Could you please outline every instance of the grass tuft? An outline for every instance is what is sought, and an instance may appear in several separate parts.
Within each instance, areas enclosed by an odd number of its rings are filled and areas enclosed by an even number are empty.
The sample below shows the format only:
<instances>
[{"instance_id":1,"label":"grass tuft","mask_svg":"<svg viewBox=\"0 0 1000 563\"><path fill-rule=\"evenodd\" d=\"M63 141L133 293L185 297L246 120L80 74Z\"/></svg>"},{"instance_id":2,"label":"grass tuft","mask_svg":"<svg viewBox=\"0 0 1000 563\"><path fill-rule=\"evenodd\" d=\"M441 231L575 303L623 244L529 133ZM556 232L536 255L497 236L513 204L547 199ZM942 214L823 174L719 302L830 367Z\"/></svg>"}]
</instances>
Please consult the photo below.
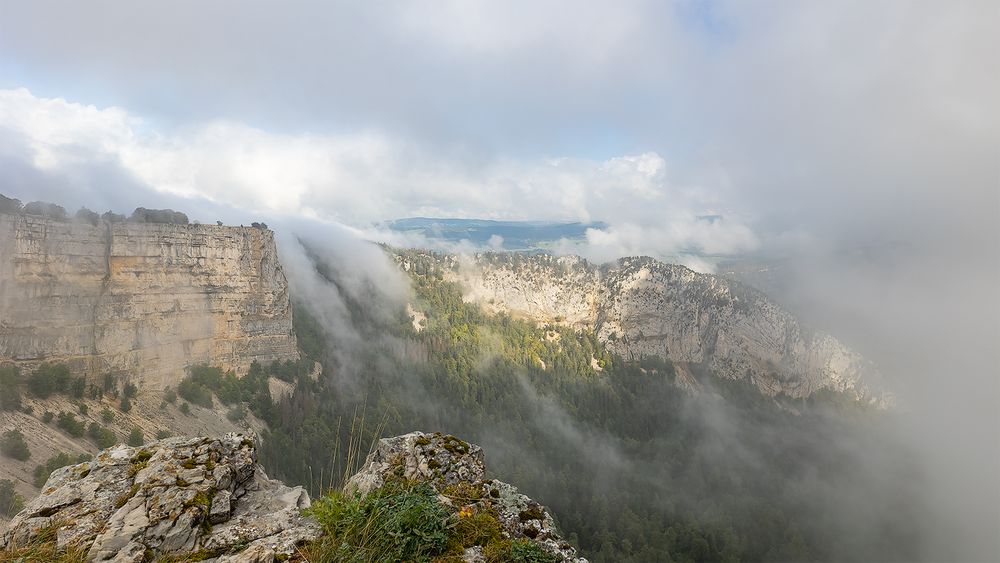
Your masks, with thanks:
<instances>
[{"instance_id":1,"label":"grass tuft","mask_svg":"<svg viewBox=\"0 0 1000 563\"><path fill-rule=\"evenodd\" d=\"M363 497L334 492L316 501L309 510L322 527L325 536L308 548L307 559L312 562L326 563L348 561L361 563L391 561L427 561L446 552L448 546L451 518L449 510L437 501L437 493L430 485L393 481Z\"/></svg>"},{"instance_id":2,"label":"grass tuft","mask_svg":"<svg viewBox=\"0 0 1000 563\"><path fill-rule=\"evenodd\" d=\"M62 549L58 548L56 537L58 524L52 524L39 531L32 541L24 545L10 546L0 552L0 561L63 563L85 563L87 550L79 545L71 545Z\"/></svg>"},{"instance_id":3,"label":"grass tuft","mask_svg":"<svg viewBox=\"0 0 1000 563\"><path fill-rule=\"evenodd\" d=\"M465 483L445 487L441 493L462 505L457 511L449 508L439 502L437 492L430 484L400 480L391 481L363 497L334 491L316 501L307 512L315 518L322 528L323 536L305 549L305 559L314 563L370 563L388 561L407 561L440 563L458 561L466 548L481 546L488 562L554 563L557 559L531 540L506 538L497 513L488 502L479 502L483 494L479 487Z\"/></svg>"}]
</instances>

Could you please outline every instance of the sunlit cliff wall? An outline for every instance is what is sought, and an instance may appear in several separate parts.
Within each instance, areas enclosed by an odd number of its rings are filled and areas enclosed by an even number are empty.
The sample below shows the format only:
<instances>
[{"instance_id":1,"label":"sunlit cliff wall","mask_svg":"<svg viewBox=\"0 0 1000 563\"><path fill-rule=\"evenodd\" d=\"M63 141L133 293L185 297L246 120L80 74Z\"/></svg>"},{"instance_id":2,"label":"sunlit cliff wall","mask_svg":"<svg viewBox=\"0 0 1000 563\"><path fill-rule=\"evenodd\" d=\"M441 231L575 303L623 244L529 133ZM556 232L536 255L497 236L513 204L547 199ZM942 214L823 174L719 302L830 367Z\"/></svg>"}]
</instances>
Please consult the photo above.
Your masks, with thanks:
<instances>
[{"instance_id":1,"label":"sunlit cliff wall","mask_svg":"<svg viewBox=\"0 0 1000 563\"><path fill-rule=\"evenodd\" d=\"M98 223L64 222L26 215L0 214L0 362L13 360L28 366L43 360L61 361L94 379L107 372L121 374L154 389L176 384L189 364L206 362L243 373L254 359L262 362L297 358L287 281L278 260L273 231L249 227L139 223Z\"/></svg>"}]
</instances>

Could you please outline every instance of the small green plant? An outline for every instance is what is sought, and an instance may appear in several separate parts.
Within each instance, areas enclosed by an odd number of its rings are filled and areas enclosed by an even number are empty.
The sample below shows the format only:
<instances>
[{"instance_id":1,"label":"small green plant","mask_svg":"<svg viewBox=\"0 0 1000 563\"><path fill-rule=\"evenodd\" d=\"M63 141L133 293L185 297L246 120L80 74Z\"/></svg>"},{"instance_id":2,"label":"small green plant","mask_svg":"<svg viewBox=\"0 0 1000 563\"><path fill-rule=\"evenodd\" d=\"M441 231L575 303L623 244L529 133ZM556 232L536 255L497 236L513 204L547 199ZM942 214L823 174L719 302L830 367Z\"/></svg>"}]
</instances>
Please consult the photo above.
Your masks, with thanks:
<instances>
[{"instance_id":1,"label":"small green plant","mask_svg":"<svg viewBox=\"0 0 1000 563\"><path fill-rule=\"evenodd\" d=\"M20 375L20 371L18 367L14 365L4 365L0 367L0 388L3 392L0 396L0 410L11 411L15 411L21 409Z\"/></svg>"},{"instance_id":2,"label":"small green plant","mask_svg":"<svg viewBox=\"0 0 1000 563\"><path fill-rule=\"evenodd\" d=\"M334 492L318 500L309 510L324 530L325 536L310 548L309 560L322 561L338 561L347 560L363 562L400 561L427 561L436 556L444 554L448 546L450 514L447 508L438 502L436 491L426 483L419 484L392 482L363 497Z\"/></svg>"},{"instance_id":3,"label":"small green plant","mask_svg":"<svg viewBox=\"0 0 1000 563\"><path fill-rule=\"evenodd\" d=\"M18 513L24 507L24 499L19 495L15 491L13 482L6 479L0 480L0 514L9 517ZM3 552L0 552L1 557Z\"/></svg>"},{"instance_id":4,"label":"small green plant","mask_svg":"<svg viewBox=\"0 0 1000 563\"><path fill-rule=\"evenodd\" d=\"M153 454L148 450L141 450L129 461L128 468L128 475L130 479L135 476L149 465L149 461ZM180 477L176 478L179 482Z\"/></svg>"},{"instance_id":5,"label":"small green plant","mask_svg":"<svg viewBox=\"0 0 1000 563\"><path fill-rule=\"evenodd\" d=\"M448 549L449 553L462 553L465 548L478 545L484 547L503 540L499 520L493 511L482 510L477 512L465 514L462 510L454 520L450 532L450 537Z\"/></svg>"},{"instance_id":6,"label":"small green plant","mask_svg":"<svg viewBox=\"0 0 1000 563\"><path fill-rule=\"evenodd\" d=\"M107 448L113 445L117 442L117 437L113 431L95 422L89 425L88 430L88 436L102 449Z\"/></svg>"},{"instance_id":7,"label":"small green plant","mask_svg":"<svg viewBox=\"0 0 1000 563\"><path fill-rule=\"evenodd\" d=\"M82 437L85 432L84 424L75 417L72 413L60 412L57 422L57 426L68 434L76 438Z\"/></svg>"},{"instance_id":8,"label":"small green plant","mask_svg":"<svg viewBox=\"0 0 1000 563\"><path fill-rule=\"evenodd\" d=\"M155 436L157 440L162 440L171 437L172 433L167 430L162 429L157 431Z\"/></svg>"},{"instance_id":9,"label":"small green plant","mask_svg":"<svg viewBox=\"0 0 1000 563\"><path fill-rule=\"evenodd\" d=\"M31 455L30 450L21 432L17 430L9 430L3 434L3 437L0 441L0 452L5 456L22 461L29 459Z\"/></svg>"},{"instance_id":10,"label":"small green plant","mask_svg":"<svg viewBox=\"0 0 1000 563\"><path fill-rule=\"evenodd\" d=\"M42 561L49 563L82 563L86 561L87 550L81 544L71 544L61 548L57 545L56 533L61 523L56 522L40 530L31 541L25 544L11 544L5 549L0 551L0 560L5 561L27 562Z\"/></svg>"},{"instance_id":11,"label":"small green plant","mask_svg":"<svg viewBox=\"0 0 1000 563\"><path fill-rule=\"evenodd\" d=\"M189 405L187 402L183 402L180 406L179 408L180 412L186 415L190 415L191 414L191 410Z\"/></svg>"},{"instance_id":12,"label":"small green plant","mask_svg":"<svg viewBox=\"0 0 1000 563\"><path fill-rule=\"evenodd\" d=\"M68 367L62 364L43 363L36 369L28 379L28 386L30 391L36 396L44 399L50 396L54 393L65 393L70 389L71 377Z\"/></svg>"},{"instance_id":13,"label":"small green plant","mask_svg":"<svg viewBox=\"0 0 1000 563\"><path fill-rule=\"evenodd\" d=\"M85 404L82 403L78 404L78 411L80 415L86 416L89 411L89 407Z\"/></svg>"},{"instance_id":14,"label":"small green plant","mask_svg":"<svg viewBox=\"0 0 1000 563\"><path fill-rule=\"evenodd\" d=\"M47 424L52 422L54 418L54 414L50 411L45 411L42 416L42 421Z\"/></svg>"},{"instance_id":15,"label":"small green plant","mask_svg":"<svg viewBox=\"0 0 1000 563\"><path fill-rule=\"evenodd\" d=\"M247 415L247 410L243 403L237 403L234 407L227 412L227 417L230 421L237 422L245 420Z\"/></svg>"},{"instance_id":16,"label":"small green plant","mask_svg":"<svg viewBox=\"0 0 1000 563\"><path fill-rule=\"evenodd\" d=\"M106 423L111 423L114 419L114 413L108 408L106 407L101 410L101 419Z\"/></svg>"},{"instance_id":17,"label":"small green plant","mask_svg":"<svg viewBox=\"0 0 1000 563\"><path fill-rule=\"evenodd\" d=\"M126 504L139 490L140 486L137 484L133 484L129 489L116 497L114 503L115 509L120 508ZM138 470L132 473L132 466L130 466L130 475L132 476L139 471Z\"/></svg>"},{"instance_id":18,"label":"small green plant","mask_svg":"<svg viewBox=\"0 0 1000 563\"><path fill-rule=\"evenodd\" d=\"M484 555L488 563L499 563L503 562L520 563L556 563L557 558L547 552L537 544L529 540L523 539L503 540L489 544L484 550Z\"/></svg>"},{"instance_id":19,"label":"small green plant","mask_svg":"<svg viewBox=\"0 0 1000 563\"><path fill-rule=\"evenodd\" d=\"M132 407L131 399L127 396L122 396L120 403L120 410L126 413L130 411Z\"/></svg>"},{"instance_id":20,"label":"small green plant","mask_svg":"<svg viewBox=\"0 0 1000 563\"><path fill-rule=\"evenodd\" d=\"M133 427L129 435L127 442L129 446L136 447L140 446L145 442L143 433L139 427Z\"/></svg>"},{"instance_id":21,"label":"small green plant","mask_svg":"<svg viewBox=\"0 0 1000 563\"><path fill-rule=\"evenodd\" d=\"M71 378L68 391L71 396L79 399L84 397L86 389L86 381L83 376L76 378Z\"/></svg>"},{"instance_id":22,"label":"small green plant","mask_svg":"<svg viewBox=\"0 0 1000 563\"><path fill-rule=\"evenodd\" d=\"M114 374L108 373L103 375L102 382L102 389L103 393L108 394L113 394L117 393L117 378Z\"/></svg>"},{"instance_id":23,"label":"small green plant","mask_svg":"<svg viewBox=\"0 0 1000 563\"><path fill-rule=\"evenodd\" d=\"M172 404L176 402L177 398L177 394L176 391L169 387L164 391L164 401Z\"/></svg>"},{"instance_id":24,"label":"small green plant","mask_svg":"<svg viewBox=\"0 0 1000 563\"><path fill-rule=\"evenodd\" d=\"M180 397L191 403L207 408L212 408L213 404L212 397L212 391L205 384L191 376L182 380L178 387L177 392Z\"/></svg>"},{"instance_id":25,"label":"small green plant","mask_svg":"<svg viewBox=\"0 0 1000 563\"><path fill-rule=\"evenodd\" d=\"M557 559L531 540L505 538L498 515L489 505L474 504L482 495L481 490L471 485L447 487L441 492L457 505L470 502L454 513L438 501L437 491L428 484L394 480L363 497L335 491L316 501L309 510L323 529L325 535L317 542L307 548L307 560L320 562L443 561L459 560L466 547L481 546L488 563L554 563Z\"/></svg>"}]
</instances>

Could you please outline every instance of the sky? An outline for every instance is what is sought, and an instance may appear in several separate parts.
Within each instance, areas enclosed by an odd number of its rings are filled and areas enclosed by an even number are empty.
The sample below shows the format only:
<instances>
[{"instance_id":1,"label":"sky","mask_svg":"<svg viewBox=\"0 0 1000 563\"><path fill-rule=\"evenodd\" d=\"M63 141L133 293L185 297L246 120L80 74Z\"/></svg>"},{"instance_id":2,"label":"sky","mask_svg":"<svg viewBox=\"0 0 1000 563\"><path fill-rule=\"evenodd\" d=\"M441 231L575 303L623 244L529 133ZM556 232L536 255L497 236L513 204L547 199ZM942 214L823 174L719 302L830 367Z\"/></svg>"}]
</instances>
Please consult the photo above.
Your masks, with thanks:
<instances>
[{"instance_id":1,"label":"sky","mask_svg":"<svg viewBox=\"0 0 1000 563\"><path fill-rule=\"evenodd\" d=\"M0 7L0 160L8 171L4 189L25 200L47 193L38 186L72 186L66 206L117 207L172 200L205 221L220 207L256 216L304 216L365 228L377 222L411 216L607 222L609 229L593 232L582 252L606 259L625 254L667 255L682 250L725 255L783 251L823 240L851 246L861 240L913 240L935 228L972 230L997 218L998 77L992 29L1000 10L994 2L755 2L681 0L674 2L363 2L73 2L43 0ZM698 219L721 214L723 221Z\"/></svg>"},{"instance_id":2,"label":"sky","mask_svg":"<svg viewBox=\"0 0 1000 563\"><path fill-rule=\"evenodd\" d=\"M910 439L920 443L940 503L981 553L995 553L1000 464L1000 356L1000 102L1000 1L844 0L835 2L683 0L321 2L240 0L148 2L34 0L0 5L0 194L127 213L135 207L172 207L202 221L338 224L367 237L389 236L373 224L409 216L605 222L570 250L599 261L636 253L667 256L681 252L783 262L784 303L882 365L914 414Z\"/></svg>"}]
</instances>

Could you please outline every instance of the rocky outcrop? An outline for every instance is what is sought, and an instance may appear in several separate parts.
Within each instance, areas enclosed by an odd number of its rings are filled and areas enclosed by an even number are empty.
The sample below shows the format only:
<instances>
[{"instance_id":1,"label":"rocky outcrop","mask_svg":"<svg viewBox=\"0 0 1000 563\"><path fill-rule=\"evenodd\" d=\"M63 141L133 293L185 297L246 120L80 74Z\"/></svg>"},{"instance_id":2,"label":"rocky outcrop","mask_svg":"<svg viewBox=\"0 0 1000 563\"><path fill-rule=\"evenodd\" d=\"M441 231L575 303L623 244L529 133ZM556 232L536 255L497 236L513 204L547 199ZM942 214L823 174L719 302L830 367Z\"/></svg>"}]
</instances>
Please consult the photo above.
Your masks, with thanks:
<instances>
[{"instance_id":1,"label":"rocky outcrop","mask_svg":"<svg viewBox=\"0 0 1000 563\"><path fill-rule=\"evenodd\" d=\"M85 553L86 560L136 563L150 561L213 561L219 563L271 563L275 561L300 560L307 544L321 538L321 527L302 511L310 506L310 498L301 487L289 487L268 478L257 463L254 441L236 433L220 438L173 438L135 448L121 445L106 449L90 461L53 471L41 493L0 530L0 558L53 537L57 549ZM550 512L509 484L487 477L481 448L450 435L414 433L381 440L360 471L349 480L344 491L363 496L395 479L429 483L438 493L438 499L458 520L480 513L489 513L504 541L533 542L559 562L587 563L562 537ZM486 562L483 544L466 547L462 559L471 563Z\"/></svg>"},{"instance_id":2,"label":"rocky outcrop","mask_svg":"<svg viewBox=\"0 0 1000 563\"><path fill-rule=\"evenodd\" d=\"M107 372L124 375L153 389L175 384L191 363L210 363L242 374L253 361L297 359L287 281L279 263L273 233L265 228L119 222L79 222L54 220L30 215L0 213L0 360L29 364L45 361L65 362L76 372L95 377Z\"/></svg>"},{"instance_id":3,"label":"rocky outcrop","mask_svg":"<svg viewBox=\"0 0 1000 563\"><path fill-rule=\"evenodd\" d=\"M405 435L380 440L375 450L369 455L363 468L348 481L345 491L366 494L394 478L428 482L440 493L439 500L455 509L468 513L490 511L495 513L505 535L513 539L527 539L535 542L559 561L585 563L586 559L578 556L575 548L563 539L552 516L546 508L518 491L515 486L493 479L487 479L482 448L449 435L415 432ZM472 562L483 561L481 545L466 549L464 560ZM447 493L457 487L462 491L461 498L450 497Z\"/></svg>"},{"instance_id":4,"label":"rocky outcrop","mask_svg":"<svg viewBox=\"0 0 1000 563\"><path fill-rule=\"evenodd\" d=\"M299 487L291 488L268 478L257 463L254 443L243 436L232 434L220 439L200 438L177 438L154 442L138 449L121 445L100 452L92 461L59 469L50 476L40 496L31 501L0 534L0 549L25 545L54 526L58 548L84 547L88 561L141 562L172 555L234 563L269 562L296 554L298 547L318 537L319 526L299 513L311 503L307 493Z\"/></svg>"},{"instance_id":5,"label":"rocky outcrop","mask_svg":"<svg viewBox=\"0 0 1000 563\"><path fill-rule=\"evenodd\" d=\"M407 271L432 269L462 286L465 298L493 312L504 312L543 323L557 323L593 331L608 348L630 360L655 355L682 364L703 364L724 377L749 380L765 394L805 397L825 388L850 393L864 401L885 407L892 402L892 396L880 389L880 375L871 364L829 334L806 329L791 315L757 291L733 281L644 257L619 259L615 264L597 267L578 257L503 253L482 253L469 257L429 254L401 254L396 258Z\"/></svg>"}]
</instances>

